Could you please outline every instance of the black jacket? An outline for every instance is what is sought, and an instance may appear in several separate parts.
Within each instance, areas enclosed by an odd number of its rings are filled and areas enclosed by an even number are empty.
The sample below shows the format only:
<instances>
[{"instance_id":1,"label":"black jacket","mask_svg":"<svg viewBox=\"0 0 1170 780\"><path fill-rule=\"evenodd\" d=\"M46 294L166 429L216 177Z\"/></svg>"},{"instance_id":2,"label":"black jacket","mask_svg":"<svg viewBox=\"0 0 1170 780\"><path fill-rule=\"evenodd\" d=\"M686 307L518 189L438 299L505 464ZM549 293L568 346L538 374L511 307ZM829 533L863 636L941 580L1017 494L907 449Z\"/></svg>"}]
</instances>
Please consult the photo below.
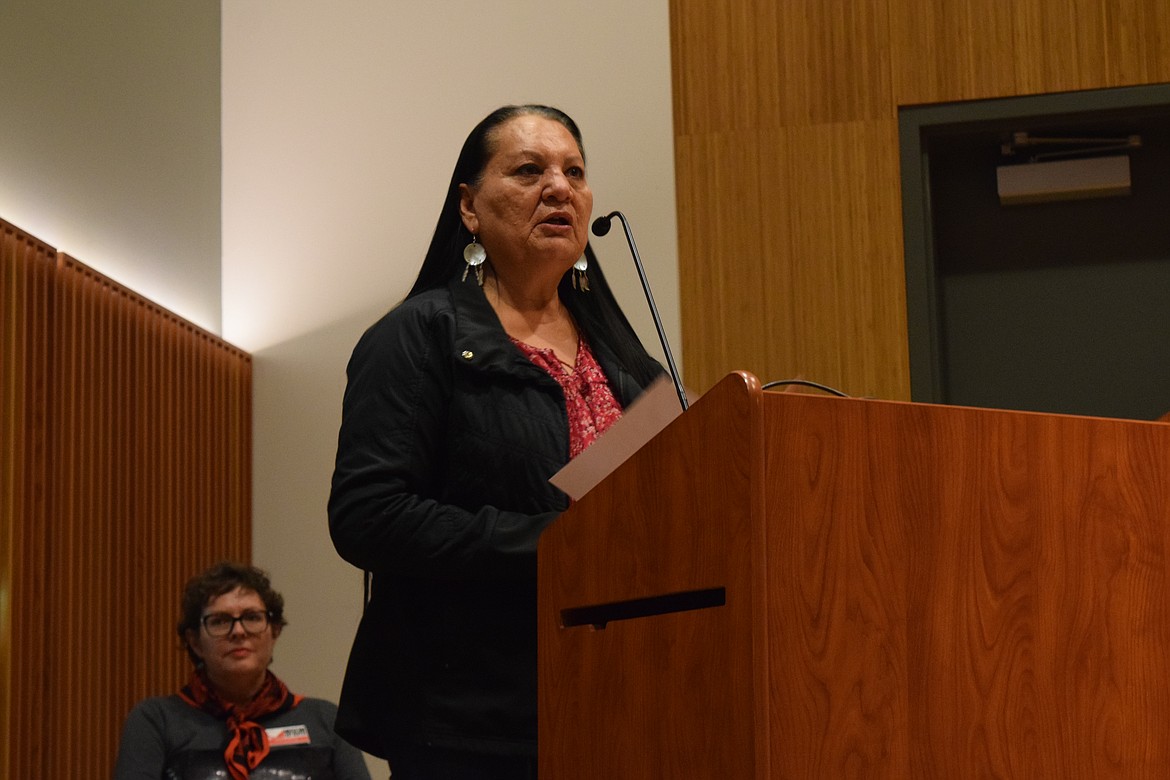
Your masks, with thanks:
<instances>
[{"instance_id":1,"label":"black jacket","mask_svg":"<svg viewBox=\"0 0 1170 780\"><path fill-rule=\"evenodd\" d=\"M421 293L392 310L363 335L351 356L329 510L330 533L336 549L349 563L374 573L372 595L355 638L340 699L337 733L367 752L392 759L395 743L428 744L487 753L534 754L536 733L536 544L541 531L569 506L568 497L546 480L568 461L569 435L563 393L554 379L529 361L510 341L478 285L454 280L447 288ZM598 335L585 334L619 402L626 407L643 389Z\"/></svg>"}]
</instances>

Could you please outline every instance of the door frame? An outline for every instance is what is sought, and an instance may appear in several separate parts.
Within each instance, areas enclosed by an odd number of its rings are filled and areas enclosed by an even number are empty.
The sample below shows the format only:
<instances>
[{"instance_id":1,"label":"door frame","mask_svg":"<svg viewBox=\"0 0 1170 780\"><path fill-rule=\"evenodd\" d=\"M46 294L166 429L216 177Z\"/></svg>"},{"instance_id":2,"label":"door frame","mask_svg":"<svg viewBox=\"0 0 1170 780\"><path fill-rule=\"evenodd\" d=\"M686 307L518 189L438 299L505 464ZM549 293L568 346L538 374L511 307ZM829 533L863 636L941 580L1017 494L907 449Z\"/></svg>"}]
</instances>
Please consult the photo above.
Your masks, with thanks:
<instances>
[{"instance_id":1,"label":"door frame","mask_svg":"<svg viewBox=\"0 0 1170 780\"><path fill-rule=\"evenodd\" d=\"M1010 122L1024 124L1041 119L1046 123L1064 120L1081 122L1105 115L1122 116L1145 108L1170 106L1170 84L1149 85L898 107L908 349L910 361L911 399L916 402L947 403L943 377L943 339L930 191L929 140L944 134L962 134Z\"/></svg>"}]
</instances>

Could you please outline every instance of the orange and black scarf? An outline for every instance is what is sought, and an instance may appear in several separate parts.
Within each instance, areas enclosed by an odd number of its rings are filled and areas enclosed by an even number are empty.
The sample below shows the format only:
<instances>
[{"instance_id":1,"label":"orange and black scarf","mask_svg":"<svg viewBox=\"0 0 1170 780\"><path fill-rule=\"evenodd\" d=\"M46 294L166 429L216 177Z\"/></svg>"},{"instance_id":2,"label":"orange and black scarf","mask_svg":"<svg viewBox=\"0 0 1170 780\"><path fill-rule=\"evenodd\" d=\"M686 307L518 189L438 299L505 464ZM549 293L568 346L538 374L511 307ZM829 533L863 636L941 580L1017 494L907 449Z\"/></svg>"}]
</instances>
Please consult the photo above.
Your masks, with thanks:
<instances>
[{"instance_id":1,"label":"orange and black scarf","mask_svg":"<svg viewBox=\"0 0 1170 780\"><path fill-rule=\"evenodd\" d=\"M208 684L204 674L197 670L179 693L180 698L189 705L226 722L230 738L224 758L232 780L248 780L251 771L268 755L270 748L267 733L255 720L289 711L299 705L303 697L291 693L285 684L269 671L261 689L251 702L243 706L224 701Z\"/></svg>"}]
</instances>

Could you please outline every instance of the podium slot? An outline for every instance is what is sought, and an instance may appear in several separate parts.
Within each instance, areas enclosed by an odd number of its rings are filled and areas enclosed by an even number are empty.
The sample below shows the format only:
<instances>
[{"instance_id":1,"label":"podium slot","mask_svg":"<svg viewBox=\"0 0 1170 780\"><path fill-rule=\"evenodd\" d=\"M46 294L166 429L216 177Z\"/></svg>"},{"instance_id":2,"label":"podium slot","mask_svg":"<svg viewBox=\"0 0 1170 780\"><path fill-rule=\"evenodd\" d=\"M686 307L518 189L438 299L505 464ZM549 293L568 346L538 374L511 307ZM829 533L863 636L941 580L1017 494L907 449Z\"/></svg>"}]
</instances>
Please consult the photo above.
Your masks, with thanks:
<instances>
[{"instance_id":1,"label":"podium slot","mask_svg":"<svg viewBox=\"0 0 1170 780\"><path fill-rule=\"evenodd\" d=\"M681 592L601 604L563 609L561 613L561 628L589 626L597 630L605 629L609 621L639 618L723 606L726 602L725 587L714 588Z\"/></svg>"}]
</instances>

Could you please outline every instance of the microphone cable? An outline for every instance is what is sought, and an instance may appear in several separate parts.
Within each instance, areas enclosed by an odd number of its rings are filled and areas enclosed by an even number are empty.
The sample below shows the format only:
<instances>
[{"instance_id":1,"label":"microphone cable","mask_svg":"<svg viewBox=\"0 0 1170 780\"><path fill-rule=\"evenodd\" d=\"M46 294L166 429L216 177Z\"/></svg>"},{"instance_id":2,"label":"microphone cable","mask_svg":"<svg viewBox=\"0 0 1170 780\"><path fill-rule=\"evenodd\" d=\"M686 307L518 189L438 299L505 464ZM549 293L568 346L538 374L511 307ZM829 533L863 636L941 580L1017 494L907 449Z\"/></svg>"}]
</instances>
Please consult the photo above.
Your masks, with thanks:
<instances>
[{"instance_id":1,"label":"microphone cable","mask_svg":"<svg viewBox=\"0 0 1170 780\"><path fill-rule=\"evenodd\" d=\"M852 397L841 391L823 384L808 380L800 379L787 379L785 380L777 380L766 383L762 385L761 389L766 390L782 386L787 386L796 385L809 387L817 389L829 394L846 398Z\"/></svg>"}]
</instances>

